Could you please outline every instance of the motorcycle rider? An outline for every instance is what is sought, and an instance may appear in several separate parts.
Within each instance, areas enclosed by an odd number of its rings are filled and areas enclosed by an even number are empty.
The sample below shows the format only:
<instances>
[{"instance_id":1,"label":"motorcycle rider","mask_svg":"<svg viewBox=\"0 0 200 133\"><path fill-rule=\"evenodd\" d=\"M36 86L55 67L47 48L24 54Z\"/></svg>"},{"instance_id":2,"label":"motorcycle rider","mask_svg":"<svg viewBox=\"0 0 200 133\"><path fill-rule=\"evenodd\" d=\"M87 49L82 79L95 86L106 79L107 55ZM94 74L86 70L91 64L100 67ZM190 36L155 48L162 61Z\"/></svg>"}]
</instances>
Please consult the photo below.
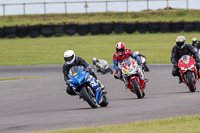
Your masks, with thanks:
<instances>
[{"instance_id":1,"label":"motorcycle rider","mask_svg":"<svg viewBox=\"0 0 200 133\"><path fill-rule=\"evenodd\" d=\"M68 50L64 52L64 58L65 62L64 62L62 70L63 70L64 78L65 81L67 85L66 92L70 95L75 95L77 94L73 91L72 87L70 87L69 79L68 75L71 67L76 66L83 66L87 72L88 71L95 79L97 79L97 77L93 70L94 69L91 69L88 63L80 57L75 56L75 54L73 50ZM97 82L98 88L93 88L97 91L96 92L100 90L100 89L104 89L104 87L100 81L98 80L96 80Z\"/></svg>"},{"instance_id":2,"label":"motorcycle rider","mask_svg":"<svg viewBox=\"0 0 200 133\"><path fill-rule=\"evenodd\" d=\"M195 36L193 39L192 37L192 44L191 44L197 51L198 52L200 48L200 46L199 42Z\"/></svg>"},{"instance_id":3,"label":"motorcycle rider","mask_svg":"<svg viewBox=\"0 0 200 133\"><path fill-rule=\"evenodd\" d=\"M95 57L94 56L92 62L93 60L93 65L95 65L97 69L97 72L100 72L100 66L98 65L99 63L99 59L98 59Z\"/></svg>"},{"instance_id":4,"label":"motorcycle rider","mask_svg":"<svg viewBox=\"0 0 200 133\"><path fill-rule=\"evenodd\" d=\"M101 64L104 64L106 62L107 65L107 61L102 59L98 59L95 57L93 57L92 62L93 60L93 65L95 65L97 70L97 72L102 72L101 69ZM113 71L109 68L109 67L105 69L107 70L104 70L109 72L110 71L112 75Z\"/></svg>"},{"instance_id":5,"label":"motorcycle rider","mask_svg":"<svg viewBox=\"0 0 200 133\"><path fill-rule=\"evenodd\" d=\"M129 58L129 56L130 56L135 59L136 59L136 60L138 64L139 65L143 64L142 63L139 57L140 56L135 55L130 49L126 49L125 43L123 42L118 42L116 45L116 51L113 56L114 69L116 70L114 74L115 79L119 79L123 81L126 84L124 85L128 85L129 82L128 82L126 78L122 76L122 74L121 70L118 66L118 63L120 63L125 59ZM143 72L142 71L138 72L141 73L140 77L143 82L145 82L145 77Z\"/></svg>"},{"instance_id":6,"label":"motorcycle rider","mask_svg":"<svg viewBox=\"0 0 200 133\"><path fill-rule=\"evenodd\" d=\"M182 83L183 82L178 68L178 60L184 55L192 55L194 58L196 62L197 71L198 73L198 77L200 77L199 73L200 63L199 55L198 54L191 45L185 43L186 40L184 36L178 36L176 39L176 45L172 48L171 55L171 61L173 65L172 74L174 76L178 76L179 78L179 83Z\"/></svg>"}]
</instances>

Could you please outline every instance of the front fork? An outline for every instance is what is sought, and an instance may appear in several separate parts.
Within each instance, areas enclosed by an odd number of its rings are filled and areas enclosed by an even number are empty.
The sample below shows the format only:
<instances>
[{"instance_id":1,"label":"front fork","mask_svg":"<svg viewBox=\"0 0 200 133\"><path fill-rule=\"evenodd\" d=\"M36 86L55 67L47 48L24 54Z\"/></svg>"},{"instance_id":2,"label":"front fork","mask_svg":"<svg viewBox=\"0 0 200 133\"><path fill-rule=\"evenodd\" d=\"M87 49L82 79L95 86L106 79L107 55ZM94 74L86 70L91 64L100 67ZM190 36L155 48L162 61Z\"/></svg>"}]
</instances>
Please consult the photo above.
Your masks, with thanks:
<instances>
[{"instance_id":1,"label":"front fork","mask_svg":"<svg viewBox=\"0 0 200 133\"><path fill-rule=\"evenodd\" d=\"M133 79L137 79L137 81L140 87L142 93L145 87L145 80L141 79L137 76L134 76L129 79L129 84L127 86L134 94L135 92L135 90L133 90L133 86L132 81Z\"/></svg>"},{"instance_id":2,"label":"front fork","mask_svg":"<svg viewBox=\"0 0 200 133\"><path fill-rule=\"evenodd\" d=\"M188 79L187 81L186 74L187 72L191 72L192 73L193 81L195 82L198 78L198 71L195 69L191 70L193 71L185 70L187 71L180 70L180 74L181 78L185 81L184 82L188 84Z\"/></svg>"},{"instance_id":3,"label":"front fork","mask_svg":"<svg viewBox=\"0 0 200 133\"><path fill-rule=\"evenodd\" d=\"M88 79L89 79L89 83L95 91L95 96L97 104L101 103L102 102L102 98L101 89L100 89L98 81L91 75L90 75Z\"/></svg>"}]
</instances>

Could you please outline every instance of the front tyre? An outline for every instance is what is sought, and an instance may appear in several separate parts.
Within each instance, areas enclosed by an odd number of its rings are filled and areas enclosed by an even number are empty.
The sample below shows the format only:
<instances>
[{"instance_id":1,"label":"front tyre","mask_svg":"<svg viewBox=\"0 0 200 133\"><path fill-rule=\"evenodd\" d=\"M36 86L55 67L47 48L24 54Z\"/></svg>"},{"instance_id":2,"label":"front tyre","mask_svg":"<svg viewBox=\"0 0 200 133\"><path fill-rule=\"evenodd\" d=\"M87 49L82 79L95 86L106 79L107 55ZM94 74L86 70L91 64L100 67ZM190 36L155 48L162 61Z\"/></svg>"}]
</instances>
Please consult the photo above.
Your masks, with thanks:
<instances>
[{"instance_id":1,"label":"front tyre","mask_svg":"<svg viewBox=\"0 0 200 133\"><path fill-rule=\"evenodd\" d=\"M133 86L137 96L139 99L143 98L143 97L139 84L138 85L137 79L133 79L132 82Z\"/></svg>"},{"instance_id":2,"label":"front tyre","mask_svg":"<svg viewBox=\"0 0 200 133\"><path fill-rule=\"evenodd\" d=\"M194 82L193 77L191 72L187 72L186 75L187 79L190 92L195 92L196 90L196 88L194 86Z\"/></svg>"},{"instance_id":3,"label":"front tyre","mask_svg":"<svg viewBox=\"0 0 200 133\"><path fill-rule=\"evenodd\" d=\"M95 95L91 93L93 92L92 91L88 90L92 88L88 88L84 86L83 85L80 92L84 100L87 101L88 104L93 108L97 108L98 106L98 105L95 99Z\"/></svg>"},{"instance_id":4,"label":"front tyre","mask_svg":"<svg viewBox=\"0 0 200 133\"><path fill-rule=\"evenodd\" d=\"M107 106L109 102L107 96L105 95L103 96L103 100L99 105L102 107L106 107Z\"/></svg>"}]
</instances>

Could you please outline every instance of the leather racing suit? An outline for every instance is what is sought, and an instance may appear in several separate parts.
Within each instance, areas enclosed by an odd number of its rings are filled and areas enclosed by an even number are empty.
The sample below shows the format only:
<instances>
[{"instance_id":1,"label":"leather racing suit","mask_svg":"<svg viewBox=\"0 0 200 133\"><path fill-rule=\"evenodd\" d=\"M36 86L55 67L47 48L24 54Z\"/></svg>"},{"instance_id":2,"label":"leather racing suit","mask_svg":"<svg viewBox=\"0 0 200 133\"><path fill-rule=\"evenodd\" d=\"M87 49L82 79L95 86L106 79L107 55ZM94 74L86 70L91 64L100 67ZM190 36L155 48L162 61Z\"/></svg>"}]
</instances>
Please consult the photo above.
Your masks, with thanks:
<instances>
[{"instance_id":1,"label":"leather racing suit","mask_svg":"<svg viewBox=\"0 0 200 133\"><path fill-rule=\"evenodd\" d=\"M171 55L171 61L173 65L172 74L174 76L179 76L177 77L181 78L180 75L180 74L178 67L178 60L184 55L189 55L193 56L196 62L197 72L198 70L198 74L199 76L199 72L200 62L199 55L194 49L191 45L187 44L183 44L186 45L181 49L176 45L172 48Z\"/></svg>"},{"instance_id":2,"label":"leather racing suit","mask_svg":"<svg viewBox=\"0 0 200 133\"><path fill-rule=\"evenodd\" d=\"M113 56L114 69L116 70L114 74L114 76L116 79L120 79L120 80L124 81L125 85L129 84L128 83L127 79L124 77L122 75L121 71L118 66L118 63L120 63L125 59L129 58L129 56L130 56L138 61L139 66L141 63L142 63L139 57L140 56L135 55L130 49L125 49L125 53L123 55L119 55L116 51ZM139 73L141 81L141 82L145 82L145 77L143 72L140 68L139 70Z\"/></svg>"},{"instance_id":3,"label":"leather racing suit","mask_svg":"<svg viewBox=\"0 0 200 133\"><path fill-rule=\"evenodd\" d=\"M69 69L70 71L71 67L76 66L83 66L84 68L88 68L90 67L88 63L80 57L77 57L76 55L75 60L73 63L74 64L69 65L65 63L63 65L62 71L63 71L65 83L68 79L69 81L68 73L69 75ZM66 92L70 95L76 95L75 93L69 85L68 83L67 85ZM97 78L97 77L93 70L91 69L89 69L89 71L90 75L92 75L96 80Z\"/></svg>"}]
</instances>

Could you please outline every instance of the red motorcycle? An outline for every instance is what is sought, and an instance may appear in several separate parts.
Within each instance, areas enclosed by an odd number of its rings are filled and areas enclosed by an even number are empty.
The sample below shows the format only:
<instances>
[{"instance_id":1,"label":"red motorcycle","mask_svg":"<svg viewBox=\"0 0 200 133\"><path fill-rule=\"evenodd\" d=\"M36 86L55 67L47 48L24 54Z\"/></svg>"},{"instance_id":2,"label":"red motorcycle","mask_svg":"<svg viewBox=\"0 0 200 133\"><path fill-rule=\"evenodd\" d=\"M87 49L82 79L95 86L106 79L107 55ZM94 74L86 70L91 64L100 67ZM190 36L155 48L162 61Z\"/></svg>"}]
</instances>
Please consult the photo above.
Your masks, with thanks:
<instances>
[{"instance_id":1,"label":"red motorcycle","mask_svg":"<svg viewBox=\"0 0 200 133\"><path fill-rule=\"evenodd\" d=\"M188 87L191 92L195 92L196 90L196 88L197 78L198 80L197 75L196 63L193 57L188 55L184 55L179 59L178 63L178 67L180 71L181 77L182 78L184 82Z\"/></svg>"},{"instance_id":2,"label":"red motorcycle","mask_svg":"<svg viewBox=\"0 0 200 133\"><path fill-rule=\"evenodd\" d=\"M139 66L135 60L136 59L128 58L124 60L123 61L120 65L120 69L122 70L122 74L125 79L126 77L129 82L128 85L126 85L132 92L136 94L139 99L144 97L145 96L144 89L146 85L146 84L145 80L141 80L140 77L143 71L141 66ZM144 74L143 75L144 77Z\"/></svg>"}]
</instances>

